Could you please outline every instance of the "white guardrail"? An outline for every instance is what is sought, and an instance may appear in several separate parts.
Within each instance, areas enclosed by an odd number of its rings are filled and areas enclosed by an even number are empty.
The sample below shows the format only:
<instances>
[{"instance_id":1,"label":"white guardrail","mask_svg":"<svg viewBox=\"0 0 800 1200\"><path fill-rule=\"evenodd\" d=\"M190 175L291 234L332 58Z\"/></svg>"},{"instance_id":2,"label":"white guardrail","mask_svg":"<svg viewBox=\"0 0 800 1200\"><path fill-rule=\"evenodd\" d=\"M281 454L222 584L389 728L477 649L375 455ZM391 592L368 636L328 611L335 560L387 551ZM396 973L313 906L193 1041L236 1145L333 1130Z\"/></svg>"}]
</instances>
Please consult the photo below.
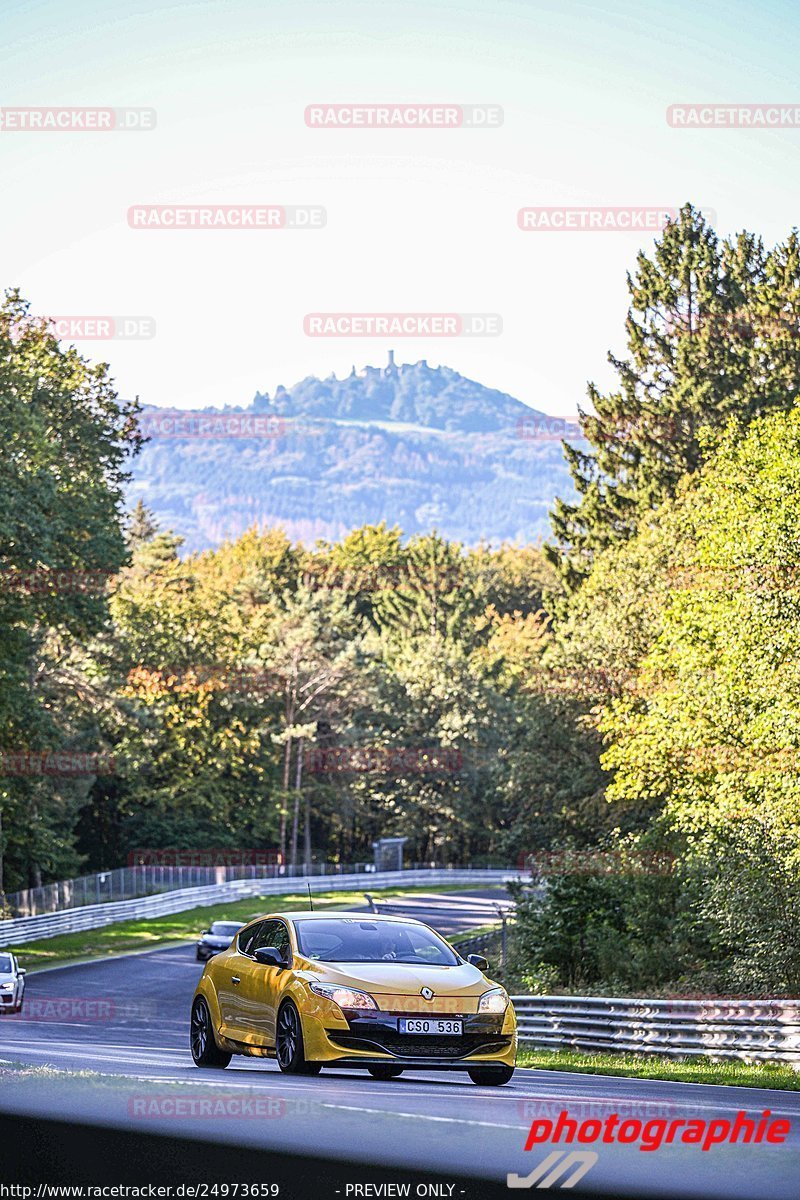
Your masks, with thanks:
<instances>
[{"instance_id":1,"label":"white guardrail","mask_svg":"<svg viewBox=\"0 0 800 1200\"><path fill-rule=\"evenodd\" d=\"M746 1061L782 1061L800 1065L800 999L750 1000L722 999L641 999L542 995L512 997L517 1015L520 1040L528 1045L548 1049L570 1049L588 1051L622 1051L680 1057L701 1056L713 1059L738 1059Z\"/></svg>"},{"instance_id":2,"label":"white guardrail","mask_svg":"<svg viewBox=\"0 0 800 1200\"><path fill-rule=\"evenodd\" d=\"M366 880L371 890L441 884L490 886L518 878L520 874L513 870L432 868L424 870L410 870L326 876L239 880L221 884L175 890L130 900L89 905L60 912L0 921L0 947L15 946L61 934L85 931L124 921L166 915L198 907L214 905L249 897L306 893L308 883L312 893L327 891L363 891Z\"/></svg>"}]
</instances>

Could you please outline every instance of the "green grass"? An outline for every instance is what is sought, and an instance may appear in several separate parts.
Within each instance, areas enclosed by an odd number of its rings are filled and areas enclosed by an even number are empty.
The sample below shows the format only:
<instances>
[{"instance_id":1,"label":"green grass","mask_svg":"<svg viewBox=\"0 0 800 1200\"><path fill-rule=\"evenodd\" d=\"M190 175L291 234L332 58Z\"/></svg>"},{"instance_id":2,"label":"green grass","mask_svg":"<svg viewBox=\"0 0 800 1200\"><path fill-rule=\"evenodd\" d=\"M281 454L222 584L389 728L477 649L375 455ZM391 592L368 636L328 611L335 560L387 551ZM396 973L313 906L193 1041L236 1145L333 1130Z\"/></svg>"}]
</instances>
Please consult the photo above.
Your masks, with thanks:
<instances>
[{"instance_id":1,"label":"green grass","mask_svg":"<svg viewBox=\"0 0 800 1200\"><path fill-rule=\"evenodd\" d=\"M713 1062L705 1058L675 1060L655 1055L637 1055L611 1052L595 1054L564 1050L552 1051L528 1048L521 1048L517 1064L522 1067L533 1067L541 1069L670 1081L791 1090L800 1090L800 1073L787 1063L747 1063L736 1061Z\"/></svg>"},{"instance_id":2,"label":"green grass","mask_svg":"<svg viewBox=\"0 0 800 1200\"><path fill-rule=\"evenodd\" d=\"M493 923L462 931L457 934L450 937L449 940L451 944L456 945L460 942L471 939L475 937L491 934L496 934L498 939L501 937L500 924Z\"/></svg>"},{"instance_id":3,"label":"green grass","mask_svg":"<svg viewBox=\"0 0 800 1200\"><path fill-rule=\"evenodd\" d=\"M58 935L50 938L8 947L29 971L141 950L147 950L195 939L215 920L247 921L268 912L278 912L307 907L308 897L306 892L292 892L282 896L250 897L239 901L190 909L169 915L122 922L83 932ZM363 891L331 891L313 894L314 909L340 909L363 903ZM374 893L379 899L419 892L468 891L468 887L445 886L389 889ZM367 882L364 890L370 890Z\"/></svg>"}]
</instances>

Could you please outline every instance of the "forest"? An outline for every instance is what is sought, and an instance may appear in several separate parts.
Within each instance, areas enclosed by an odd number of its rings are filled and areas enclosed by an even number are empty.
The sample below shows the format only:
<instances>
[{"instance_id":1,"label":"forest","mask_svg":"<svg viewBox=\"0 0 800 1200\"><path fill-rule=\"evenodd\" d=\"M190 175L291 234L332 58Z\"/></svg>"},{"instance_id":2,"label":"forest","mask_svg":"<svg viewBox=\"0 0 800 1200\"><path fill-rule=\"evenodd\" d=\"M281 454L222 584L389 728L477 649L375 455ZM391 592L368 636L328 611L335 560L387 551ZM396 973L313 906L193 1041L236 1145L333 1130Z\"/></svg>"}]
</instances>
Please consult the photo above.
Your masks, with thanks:
<instances>
[{"instance_id":1,"label":"forest","mask_svg":"<svg viewBox=\"0 0 800 1200\"><path fill-rule=\"evenodd\" d=\"M590 384L580 443L564 445L576 495L556 500L547 542L465 544L383 522L352 529L338 540L301 544L276 526L255 525L211 550L183 554L180 529L164 528L143 503L126 507L126 483L141 442L137 405L119 400L108 370L59 343L12 290L0 313L0 713L0 892L124 863L130 847L274 847L290 862L368 860L375 837L406 835L408 861L507 865L525 861L547 885L544 903L520 891L514 969L530 990L670 989L772 995L800 987L800 411L800 241L795 231L773 248L749 232L722 239L688 203L630 273L625 353L609 355L618 382L607 394Z\"/></svg>"}]
</instances>

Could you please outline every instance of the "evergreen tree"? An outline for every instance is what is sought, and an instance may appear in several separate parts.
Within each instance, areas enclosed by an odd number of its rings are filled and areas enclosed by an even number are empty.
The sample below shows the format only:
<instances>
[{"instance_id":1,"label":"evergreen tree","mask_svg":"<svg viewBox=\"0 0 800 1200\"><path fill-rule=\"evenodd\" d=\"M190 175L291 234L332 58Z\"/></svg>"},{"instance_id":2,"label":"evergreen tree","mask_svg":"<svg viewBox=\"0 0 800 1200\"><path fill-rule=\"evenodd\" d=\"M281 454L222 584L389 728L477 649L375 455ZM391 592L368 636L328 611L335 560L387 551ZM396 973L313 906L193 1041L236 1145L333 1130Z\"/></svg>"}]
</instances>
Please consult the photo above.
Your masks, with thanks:
<instances>
[{"instance_id":1,"label":"evergreen tree","mask_svg":"<svg viewBox=\"0 0 800 1200\"><path fill-rule=\"evenodd\" d=\"M558 499L551 517L558 545L546 550L570 592L581 584L599 550L636 532L642 517L674 494L682 477L699 469L715 439L700 437L702 427L718 430L732 418L744 425L773 408L792 406L800 384L800 248L794 231L785 244L767 253L760 239L746 232L721 242L699 211L688 203L665 229L651 257L641 251L634 276L627 276L631 300L626 322L627 356L608 356L618 376L618 387L604 395L591 382L587 393L594 412L580 412L580 424L590 449L582 450L565 444L565 452L580 499L574 505Z\"/></svg>"}]
</instances>

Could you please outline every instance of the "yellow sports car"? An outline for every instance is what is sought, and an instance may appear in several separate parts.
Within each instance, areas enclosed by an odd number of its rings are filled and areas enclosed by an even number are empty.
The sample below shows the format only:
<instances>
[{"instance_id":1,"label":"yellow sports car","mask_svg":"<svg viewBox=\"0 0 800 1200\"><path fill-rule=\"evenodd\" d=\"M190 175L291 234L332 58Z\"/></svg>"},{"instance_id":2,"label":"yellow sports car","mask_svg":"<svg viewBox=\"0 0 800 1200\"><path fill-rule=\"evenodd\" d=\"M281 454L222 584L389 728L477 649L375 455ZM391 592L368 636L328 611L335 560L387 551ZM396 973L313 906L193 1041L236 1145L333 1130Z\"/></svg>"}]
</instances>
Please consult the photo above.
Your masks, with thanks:
<instances>
[{"instance_id":1,"label":"yellow sports car","mask_svg":"<svg viewBox=\"0 0 800 1200\"><path fill-rule=\"evenodd\" d=\"M475 1084L496 1085L510 1081L515 1067L517 1039L514 1009L505 990L484 976L489 964L477 954L463 959L435 931L417 920L352 913L293 912L258 918L242 928L230 946L207 962L192 1002L190 1044L194 1063L202 1067L226 1067L234 1054L277 1058L281 1071L312 1076L325 1067L365 1067L376 1079L389 1080L408 1070L466 1070Z\"/></svg>"}]
</instances>

